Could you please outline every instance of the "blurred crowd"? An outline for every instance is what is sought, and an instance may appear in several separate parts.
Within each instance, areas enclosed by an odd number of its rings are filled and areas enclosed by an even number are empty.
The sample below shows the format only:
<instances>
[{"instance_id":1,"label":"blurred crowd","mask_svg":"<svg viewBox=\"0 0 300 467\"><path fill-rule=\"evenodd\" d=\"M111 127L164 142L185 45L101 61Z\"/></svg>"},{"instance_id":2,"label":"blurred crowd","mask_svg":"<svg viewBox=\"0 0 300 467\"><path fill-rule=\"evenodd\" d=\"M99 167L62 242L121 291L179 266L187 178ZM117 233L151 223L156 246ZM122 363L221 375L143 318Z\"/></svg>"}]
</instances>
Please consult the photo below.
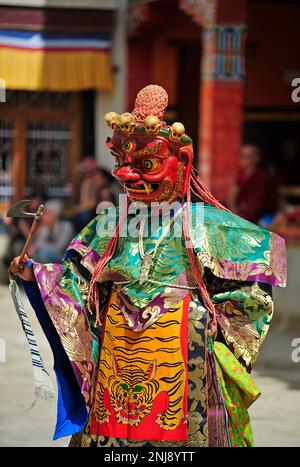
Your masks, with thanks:
<instances>
[{"instance_id":1,"label":"blurred crowd","mask_svg":"<svg viewBox=\"0 0 300 467\"><path fill-rule=\"evenodd\" d=\"M299 178L300 170L297 166L299 159L297 152L291 144L287 149L287 159L282 169L277 169L273 166L264 166L263 157L260 147L254 144L245 144L241 149L240 162L229 198L224 202L232 211L245 219L260 225L289 239L300 240L300 182ZM35 260L44 263L51 262L60 262L66 248L72 238L95 216L97 207L100 202L106 201L116 204L121 190L120 186L109 172L97 166L94 157L84 157L78 165L78 184L72 189L66 202L55 199L49 199L42 193L31 193L28 211L35 212L40 204L44 204L45 208L38 231L27 254ZM20 253L28 235L32 221L30 218L9 218L4 216L3 221L6 226L9 236L9 244L3 261L7 267L12 258ZM281 189L285 186L285 192Z\"/></svg>"},{"instance_id":2,"label":"blurred crowd","mask_svg":"<svg viewBox=\"0 0 300 467\"><path fill-rule=\"evenodd\" d=\"M84 157L78 165L78 183L69 193L68 199L64 202L57 199L49 199L44 193L32 192L28 197L31 201L26 210L30 212L35 212L41 203L45 206L44 212L40 222L40 226L28 251L28 255L38 262L49 263L61 262L65 249L75 235L95 217L98 204L105 201L116 204L121 188L110 172L98 167L93 157ZM11 218L4 216L3 220L9 235L9 244L3 260L7 267L12 258L20 254L30 230L33 218Z\"/></svg>"}]
</instances>

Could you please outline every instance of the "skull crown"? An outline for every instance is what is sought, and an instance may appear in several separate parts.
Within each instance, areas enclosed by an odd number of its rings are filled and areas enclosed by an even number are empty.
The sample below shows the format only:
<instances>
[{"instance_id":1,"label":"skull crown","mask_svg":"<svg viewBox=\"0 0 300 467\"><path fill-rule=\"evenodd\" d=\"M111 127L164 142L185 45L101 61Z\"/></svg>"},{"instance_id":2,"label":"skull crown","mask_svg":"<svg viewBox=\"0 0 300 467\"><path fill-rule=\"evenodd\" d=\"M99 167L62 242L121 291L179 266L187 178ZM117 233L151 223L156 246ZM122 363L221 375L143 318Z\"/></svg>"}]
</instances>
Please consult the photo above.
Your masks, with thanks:
<instances>
[{"instance_id":1,"label":"skull crown","mask_svg":"<svg viewBox=\"0 0 300 467\"><path fill-rule=\"evenodd\" d=\"M137 123L136 119L134 115L128 112L124 113L120 116L120 124L121 130L125 133L129 134L133 134L135 130Z\"/></svg>"},{"instance_id":2,"label":"skull crown","mask_svg":"<svg viewBox=\"0 0 300 467\"><path fill-rule=\"evenodd\" d=\"M181 142L182 137L186 137L185 128L183 124L179 122L175 122L169 127L166 126L165 122L161 121L157 115L149 115L144 119L142 123L137 121L136 117L132 113L126 112L120 115L115 112L108 112L104 117L105 122L114 132L117 128L127 135L132 135L135 131L137 126L140 131L143 127L146 134L153 135L158 135L161 130L165 132L168 131L168 138L173 142L177 143Z\"/></svg>"},{"instance_id":3,"label":"skull crown","mask_svg":"<svg viewBox=\"0 0 300 467\"><path fill-rule=\"evenodd\" d=\"M185 128L183 124L179 122L176 122L171 125L170 130L169 139L175 142L179 142L184 135L185 133Z\"/></svg>"},{"instance_id":4,"label":"skull crown","mask_svg":"<svg viewBox=\"0 0 300 467\"><path fill-rule=\"evenodd\" d=\"M118 116L120 115L115 112L109 112L105 114L104 119L104 120L108 127L112 129L113 130L117 129L116 128L119 124L120 117Z\"/></svg>"},{"instance_id":5,"label":"skull crown","mask_svg":"<svg viewBox=\"0 0 300 467\"><path fill-rule=\"evenodd\" d=\"M159 132L160 128L160 120L157 116L153 115L148 115L144 120L144 125L146 133L151 134L156 134Z\"/></svg>"}]
</instances>

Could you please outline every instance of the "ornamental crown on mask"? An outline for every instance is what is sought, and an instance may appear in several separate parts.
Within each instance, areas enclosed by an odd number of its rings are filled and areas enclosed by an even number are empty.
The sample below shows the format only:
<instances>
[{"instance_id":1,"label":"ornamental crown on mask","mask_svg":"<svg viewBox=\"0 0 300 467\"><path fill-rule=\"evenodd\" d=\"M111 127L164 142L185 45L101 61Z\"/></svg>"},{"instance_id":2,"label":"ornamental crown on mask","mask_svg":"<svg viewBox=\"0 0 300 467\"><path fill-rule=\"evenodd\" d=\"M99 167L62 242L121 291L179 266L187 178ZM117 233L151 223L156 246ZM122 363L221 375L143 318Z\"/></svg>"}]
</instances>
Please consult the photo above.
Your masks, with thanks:
<instances>
[{"instance_id":1,"label":"ornamental crown on mask","mask_svg":"<svg viewBox=\"0 0 300 467\"><path fill-rule=\"evenodd\" d=\"M105 115L104 120L113 131L113 136L107 140L107 145L115 159L115 167L112 173L124 187L130 199L147 202L156 201L164 201L171 202L177 199L185 198L188 188L191 174L193 154L192 141L185 133L185 128L182 123L176 122L169 126L163 119L168 102L168 95L162 87L155 85L149 85L142 89L137 95L134 109L132 113L127 112L120 115L114 112L110 112Z\"/></svg>"}]
</instances>

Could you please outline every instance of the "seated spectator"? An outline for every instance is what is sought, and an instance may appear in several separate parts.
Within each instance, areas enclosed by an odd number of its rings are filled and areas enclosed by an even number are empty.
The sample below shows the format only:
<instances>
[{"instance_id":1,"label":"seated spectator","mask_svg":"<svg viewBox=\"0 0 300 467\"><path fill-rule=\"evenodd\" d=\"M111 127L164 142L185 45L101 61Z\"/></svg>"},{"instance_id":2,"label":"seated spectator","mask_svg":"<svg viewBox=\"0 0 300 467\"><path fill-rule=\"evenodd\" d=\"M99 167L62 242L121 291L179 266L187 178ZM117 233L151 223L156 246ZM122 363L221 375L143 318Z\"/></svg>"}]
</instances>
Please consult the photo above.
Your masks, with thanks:
<instances>
[{"instance_id":1,"label":"seated spectator","mask_svg":"<svg viewBox=\"0 0 300 467\"><path fill-rule=\"evenodd\" d=\"M62 257L67 246L73 236L73 231L72 224L68 221L61 219L62 207L61 203L55 200L51 200L47 202L46 201L44 213L41 219L41 223L33 242L29 250L29 256L38 262L47 263L52 263L61 262Z\"/></svg>"},{"instance_id":2,"label":"seated spectator","mask_svg":"<svg viewBox=\"0 0 300 467\"><path fill-rule=\"evenodd\" d=\"M247 144L242 147L240 167L238 171L231 198L228 204L232 211L244 218L252 222L257 223L266 215L272 215L276 212L278 205L278 188L275 178L265 169L261 165L261 152L259 147L253 144Z\"/></svg>"}]
</instances>

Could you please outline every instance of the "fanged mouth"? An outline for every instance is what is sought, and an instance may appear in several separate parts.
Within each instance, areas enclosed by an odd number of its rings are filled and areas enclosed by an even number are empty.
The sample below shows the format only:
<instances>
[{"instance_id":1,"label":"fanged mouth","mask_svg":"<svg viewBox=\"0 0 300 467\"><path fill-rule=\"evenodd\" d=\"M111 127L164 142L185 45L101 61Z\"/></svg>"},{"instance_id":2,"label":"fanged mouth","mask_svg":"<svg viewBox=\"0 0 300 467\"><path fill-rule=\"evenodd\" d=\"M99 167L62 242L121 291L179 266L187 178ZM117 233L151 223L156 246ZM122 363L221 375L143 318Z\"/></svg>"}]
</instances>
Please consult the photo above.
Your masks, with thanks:
<instances>
[{"instance_id":1,"label":"fanged mouth","mask_svg":"<svg viewBox=\"0 0 300 467\"><path fill-rule=\"evenodd\" d=\"M145 194L149 194L155 191L159 188L159 184L157 183L149 183L141 182L137 184L125 183L126 190L131 193L138 193Z\"/></svg>"},{"instance_id":2,"label":"fanged mouth","mask_svg":"<svg viewBox=\"0 0 300 467\"><path fill-rule=\"evenodd\" d=\"M137 408L134 410L126 411L126 410L118 400L117 402L117 408L116 408L119 413L119 415L120 419L124 422L129 422L127 421L135 422L137 421L139 416L143 415L143 410L147 407L143 405L139 408Z\"/></svg>"}]
</instances>

